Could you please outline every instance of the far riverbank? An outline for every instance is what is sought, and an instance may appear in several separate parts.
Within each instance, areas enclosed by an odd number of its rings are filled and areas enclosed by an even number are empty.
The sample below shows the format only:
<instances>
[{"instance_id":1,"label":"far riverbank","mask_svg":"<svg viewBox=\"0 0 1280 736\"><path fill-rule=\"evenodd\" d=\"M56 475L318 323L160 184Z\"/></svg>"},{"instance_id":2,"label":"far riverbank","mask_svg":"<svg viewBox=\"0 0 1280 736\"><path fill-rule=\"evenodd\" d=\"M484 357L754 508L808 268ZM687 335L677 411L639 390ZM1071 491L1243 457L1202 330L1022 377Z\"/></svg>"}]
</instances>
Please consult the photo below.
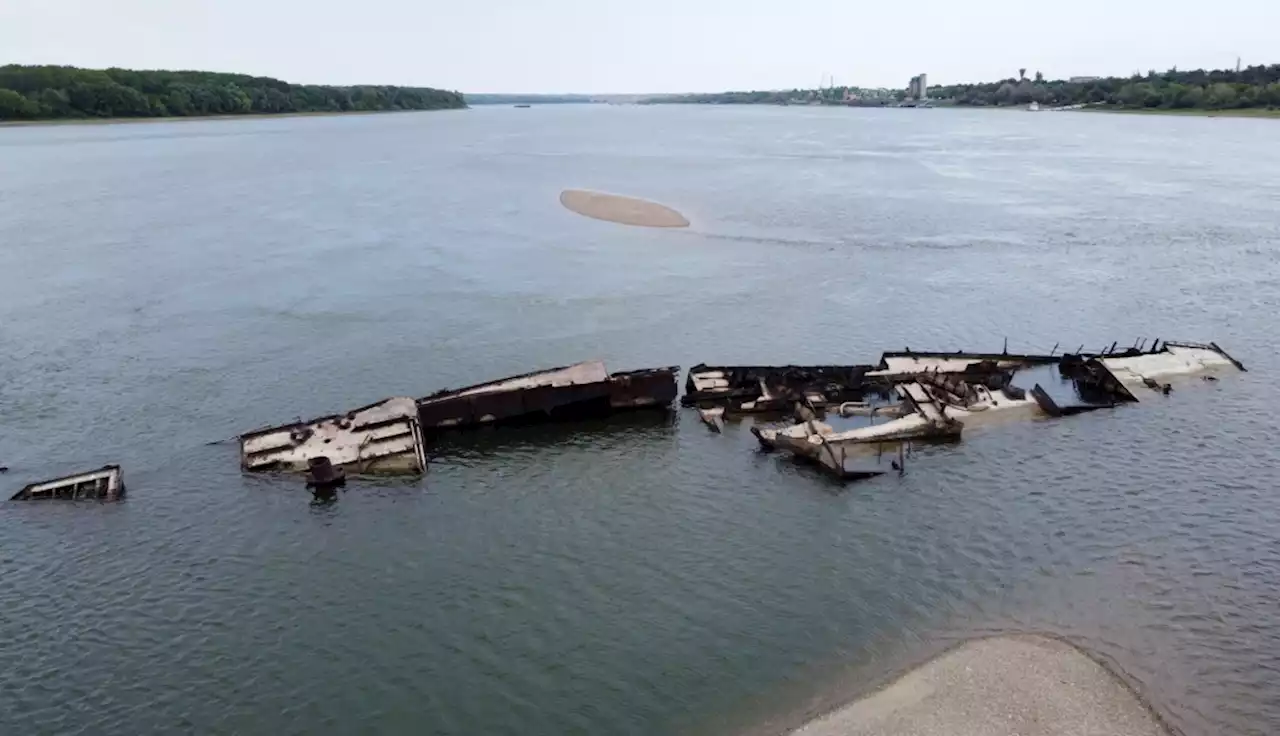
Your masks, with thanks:
<instances>
[{"instance_id":1,"label":"far riverbank","mask_svg":"<svg viewBox=\"0 0 1280 736\"><path fill-rule=\"evenodd\" d=\"M142 123L195 122L206 121L286 119L292 118L366 116L429 112L440 112L470 108L447 108L436 110L384 110L362 111L330 111L254 114L211 115L197 116L137 117L78 118L0 121L0 128L12 127L80 125L108 125Z\"/></svg>"},{"instance_id":2,"label":"far riverbank","mask_svg":"<svg viewBox=\"0 0 1280 736\"><path fill-rule=\"evenodd\" d=\"M1121 114L1208 117L1267 118L1280 118L1280 109L1256 108L1242 108L1217 110L1203 109L1181 109L1135 108L1086 107L1080 111L1088 112Z\"/></svg>"}]
</instances>

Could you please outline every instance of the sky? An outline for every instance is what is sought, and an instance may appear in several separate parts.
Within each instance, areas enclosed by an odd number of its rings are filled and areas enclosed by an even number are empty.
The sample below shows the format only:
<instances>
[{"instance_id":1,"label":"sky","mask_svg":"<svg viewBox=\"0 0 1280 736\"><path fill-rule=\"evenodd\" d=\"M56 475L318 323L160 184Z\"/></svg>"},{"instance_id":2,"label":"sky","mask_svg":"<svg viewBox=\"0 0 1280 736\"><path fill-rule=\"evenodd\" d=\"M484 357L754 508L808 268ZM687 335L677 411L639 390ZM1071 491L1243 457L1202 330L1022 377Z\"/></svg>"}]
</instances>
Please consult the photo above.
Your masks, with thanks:
<instances>
[{"instance_id":1,"label":"sky","mask_svg":"<svg viewBox=\"0 0 1280 736\"><path fill-rule=\"evenodd\" d=\"M838 85L904 88L911 76L925 71L931 84L994 80L1015 76L1022 67L1056 78L1083 75L1126 75L1135 71L1234 67L1238 56L1247 64L1280 63L1280 0L1238 0L1219 6L1185 0L1063 0L917 0L867 3L857 0L185 0L0 0L0 62L103 67L197 69L271 76L298 83L418 85L472 92L555 93L641 93L810 88L833 76Z\"/></svg>"}]
</instances>

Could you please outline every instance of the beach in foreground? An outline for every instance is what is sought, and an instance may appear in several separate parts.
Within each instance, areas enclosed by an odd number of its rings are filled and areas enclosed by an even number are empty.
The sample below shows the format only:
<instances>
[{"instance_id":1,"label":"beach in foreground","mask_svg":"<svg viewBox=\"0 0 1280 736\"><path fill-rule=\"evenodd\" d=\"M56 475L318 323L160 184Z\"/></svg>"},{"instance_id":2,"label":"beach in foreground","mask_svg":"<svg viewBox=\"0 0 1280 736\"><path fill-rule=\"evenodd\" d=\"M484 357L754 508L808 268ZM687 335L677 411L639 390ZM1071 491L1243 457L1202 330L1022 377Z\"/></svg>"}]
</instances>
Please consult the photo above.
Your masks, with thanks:
<instances>
[{"instance_id":1,"label":"beach in foreground","mask_svg":"<svg viewBox=\"0 0 1280 736\"><path fill-rule=\"evenodd\" d=\"M1166 728L1126 684L1075 646L1060 640L1039 636L1005 636L971 641L918 667L881 690L818 719L793 732L794 736L1047 736L1081 735L1098 736L1169 736Z\"/></svg>"}]
</instances>

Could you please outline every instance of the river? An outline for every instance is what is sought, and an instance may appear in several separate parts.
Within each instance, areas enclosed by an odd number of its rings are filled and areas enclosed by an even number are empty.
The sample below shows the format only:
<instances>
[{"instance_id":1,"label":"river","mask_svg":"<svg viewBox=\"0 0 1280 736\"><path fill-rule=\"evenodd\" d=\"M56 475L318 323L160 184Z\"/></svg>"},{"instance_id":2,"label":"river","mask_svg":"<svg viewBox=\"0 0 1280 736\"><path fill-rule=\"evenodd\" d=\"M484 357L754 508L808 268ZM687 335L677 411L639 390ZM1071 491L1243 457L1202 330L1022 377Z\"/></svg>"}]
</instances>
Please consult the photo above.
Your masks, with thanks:
<instances>
[{"instance_id":1,"label":"river","mask_svg":"<svg viewBox=\"0 0 1280 736\"><path fill-rule=\"evenodd\" d=\"M0 504L0 726L10 734L727 734L775 732L968 635L1041 630L1070 637L1113 664L1178 728L1192 735L1280 733L1280 506L1275 499L1280 291L1280 127L1272 120L969 111L722 107L543 106L395 115L0 128L0 462L5 496L32 479L119 461L131 491L123 504ZM756 454L746 423L714 436L687 413L463 438L420 479L352 483L336 504L318 508L297 479L241 476L231 435L268 424L599 356L614 370L693 363L873 362L884 349L1070 349L1144 337L1218 341L1251 370L1123 408L1060 420L982 428L958 446L920 450L907 473L841 488L779 457ZM659 201L693 222L681 231L633 228L582 218L557 203L563 188L597 189Z\"/></svg>"}]
</instances>

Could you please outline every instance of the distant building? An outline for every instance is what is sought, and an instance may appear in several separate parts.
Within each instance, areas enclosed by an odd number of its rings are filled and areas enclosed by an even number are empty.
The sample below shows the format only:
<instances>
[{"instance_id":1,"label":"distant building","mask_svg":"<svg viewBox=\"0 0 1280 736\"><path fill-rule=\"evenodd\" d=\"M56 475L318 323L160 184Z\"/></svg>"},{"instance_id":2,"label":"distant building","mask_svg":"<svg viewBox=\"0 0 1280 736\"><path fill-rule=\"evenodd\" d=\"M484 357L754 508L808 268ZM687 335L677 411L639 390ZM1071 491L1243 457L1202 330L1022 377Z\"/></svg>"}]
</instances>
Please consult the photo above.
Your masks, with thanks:
<instances>
[{"instance_id":1,"label":"distant building","mask_svg":"<svg viewBox=\"0 0 1280 736\"><path fill-rule=\"evenodd\" d=\"M921 100L927 99L927 93L928 89L927 80L927 75L923 73L911 78L907 91L907 96L914 99Z\"/></svg>"},{"instance_id":2,"label":"distant building","mask_svg":"<svg viewBox=\"0 0 1280 736\"><path fill-rule=\"evenodd\" d=\"M1100 80L1102 77L1092 76L1073 76L1068 79L1068 83L1080 84L1094 82Z\"/></svg>"}]
</instances>

